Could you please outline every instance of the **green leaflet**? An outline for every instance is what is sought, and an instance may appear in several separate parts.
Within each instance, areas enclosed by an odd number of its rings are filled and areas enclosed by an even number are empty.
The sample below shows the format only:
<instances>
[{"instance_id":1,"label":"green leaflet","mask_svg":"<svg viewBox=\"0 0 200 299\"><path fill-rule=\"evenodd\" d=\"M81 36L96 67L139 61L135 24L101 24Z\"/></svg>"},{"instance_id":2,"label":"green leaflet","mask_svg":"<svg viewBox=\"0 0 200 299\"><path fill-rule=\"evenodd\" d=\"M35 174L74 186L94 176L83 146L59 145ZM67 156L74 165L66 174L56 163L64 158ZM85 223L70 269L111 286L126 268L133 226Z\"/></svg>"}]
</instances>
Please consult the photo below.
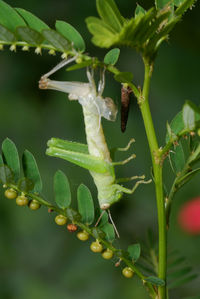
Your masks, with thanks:
<instances>
[{"instance_id":1,"label":"green leaflet","mask_svg":"<svg viewBox=\"0 0 200 299\"><path fill-rule=\"evenodd\" d=\"M81 184L78 188L77 192L78 210L82 218L82 222L87 224L88 225L92 224L94 220L94 206L92 196L89 189L83 184Z\"/></svg>"},{"instance_id":2,"label":"green leaflet","mask_svg":"<svg viewBox=\"0 0 200 299\"><path fill-rule=\"evenodd\" d=\"M113 36L115 35L115 31L107 24L100 19L96 17L89 17L85 20L89 31L94 35L96 34L103 35L103 31L104 31ZM106 39L106 36L105 37Z\"/></svg>"},{"instance_id":3,"label":"green leaflet","mask_svg":"<svg viewBox=\"0 0 200 299\"><path fill-rule=\"evenodd\" d=\"M39 170L35 159L33 155L27 150L25 150L22 157L22 164L25 177L29 179L33 182L34 186L33 191L40 193L42 190L42 182Z\"/></svg>"},{"instance_id":4,"label":"green leaflet","mask_svg":"<svg viewBox=\"0 0 200 299\"><path fill-rule=\"evenodd\" d=\"M194 170L189 172L185 175L180 178L177 182L177 187L179 188L183 185L185 184L195 176L195 174L197 174L200 170L200 168L198 168Z\"/></svg>"},{"instance_id":5,"label":"green leaflet","mask_svg":"<svg viewBox=\"0 0 200 299\"><path fill-rule=\"evenodd\" d=\"M186 1L182 1L181 5L176 9L175 14L175 15L180 16L178 15L183 15L185 11L191 7L192 7L192 5L198 0L184 0Z\"/></svg>"},{"instance_id":6,"label":"green leaflet","mask_svg":"<svg viewBox=\"0 0 200 299\"><path fill-rule=\"evenodd\" d=\"M32 190L33 190L34 186L33 180L32 182L30 179L23 177L25 178L22 178L19 180L17 185L19 190L23 192L28 192Z\"/></svg>"},{"instance_id":7,"label":"green leaflet","mask_svg":"<svg viewBox=\"0 0 200 299\"><path fill-rule=\"evenodd\" d=\"M3 141L2 146L3 157L5 162L10 168L14 174L15 180L16 181L19 179L20 175L20 165L18 152L16 147L14 143L8 138L7 138Z\"/></svg>"},{"instance_id":8,"label":"green leaflet","mask_svg":"<svg viewBox=\"0 0 200 299\"><path fill-rule=\"evenodd\" d=\"M17 27L16 29L17 33L21 38L24 41L31 45L37 46L41 44L44 40L44 37L38 32L33 29L32 29L28 27Z\"/></svg>"},{"instance_id":9,"label":"green leaflet","mask_svg":"<svg viewBox=\"0 0 200 299\"><path fill-rule=\"evenodd\" d=\"M75 210L71 208L67 208L66 210L66 214L67 218L68 218L72 221L70 222L79 221L81 220L81 215Z\"/></svg>"},{"instance_id":10,"label":"green leaflet","mask_svg":"<svg viewBox=\"0 0 200 299\"><path fill-rule=\"evenodd\" d=\"M115 239L115 232L112 224L107 222L107 223L100 227L103 232L105 233L105 237L108 242L112 243Z\"/></svg>"},{"instance_id":11,"label":"green leaflet","mask_svg":"<svg viewBox=\"0 0 200 299\"><path fill-rule=\"evenodd\" d=\"M1 163L0 168L0 182L3 184L12 183L14 179L14 175L10 168L8 166ZM2 162L2 159L1 160Z\"/></svg>"},{"instance_id":12,"label":"green leaflet","mask_svg":"<svg viewBox=\"0 0 200 299\"><path fill-rule=\"evenodd\" d=\"M135 11L135 17L142 15L144 15L146 12L144 8L138 4L137 5Z\"/></svg>"},{"instance_id":13,"label":"green leaflet","mask_svg":"<svg viewBox=\"0 0 200 299\"><path fill-rule=\"evenodd\" d=\"M24 10L26 9L19 8L15 8L15 9L17 12L24 20L30 28L40 33L41 33L43 29L49 29L49 26L46 24L41 20L37 17L28 11Z\"/></svg>"},{"instance_id":14,"label":"green leaflet","mask_svg":"<svg viewBox=\"0 0 200 299\"><path fill-rule=\"evenodd\" d=\"M120 31L122 27L123 23L123 18L120 13L114 1L112 0L96 0L97 10L102 20L112 28L116 33Z\"/></svg>"},{"instance_id":15,"label":"green leaflet","mask_svg":"<svg viewBox=\"0 0 200 299\"><path fill-rule=\"evenodd\" d=\"M164 8L167 4L167 3L171 4L172 1L168 0L155 0L155 4L157 8L157 9L161 10L160 9Z\"/></svg>"},{"instance_id":16,"label":"green leaflet","mask_svg":"<svg viewBox=\"0 0 200 299\"><path fill-rule=\"evenodd\" d=\"M130 258L134 261L132 262L136 262L139 258L141 253L141 249L140 244L134 244L129 246L128 245L128 249L127 251L129 252Z\"/></svg>"},{"instance_id":17,"label":"green leaflet","mask_svg":"<svg viewBox=\"0 0 200 299\"><path fill-rule=\"evenodd\" d=\"M172 282L168 285L168 289L172 289L178 287L187 283L197 278L199 276L196 274L192 274L190 275L185 277L178 280L176 280Z\"/></svg>"},{"instance_id":18,"label":"green leaflet","mask_svg":"<svg viewBox=\"0 0 200 299\"><path fill-rule=\"evenodd\" d=\"M168 265L168 269L175 268L173 267L179 266L184 263L185 265L186 259L186 258L182 256L181 256L179 257L178 257L172 262Z\"/></svg>"},{"instance_id":19,"label":"green leaflet","mask_svg":"<svg viewBox=\"0 0 200 299\"><path fill-rule=\"evenodd\" d=\"M96 223L101 215L101 218L98 226L99 228L103 227L107 222L108 224L108 214L109 213L105 212L104 213L103 212L104 211L99 208L97 208L96 211L95 215L96 217L95 221ZM103 214L102 216L102 212L103 213Z\"/></svg>"},{"instance_id":20,"label":"green leaflet","mask_svg":"<svg viewBox=\"0 0 200 299\"><path fill-rule=\"evenodd\" d=\"M175 6L179 6L184 2L186 1L184 0L173 0Z\"/></svg>"},{"instance_id":21,"label":"green leaflet","mask_svg":"<svg viewBox=\"0 0 200 299\"><path fill-rule=\"evenodd\" d=\"M115 42L116 38L114 32L111 27L106 24L101 20L95 17L88 17L87 19L86 17L86 22L88 29L91 34L93 34L92 40L94 44L100 47L103 47L108 48Z\"/></svg>"},{"instance_id":22,"label":"green leaflet","mask_svg":"<svg viewBox=\"0 0 200 299\"><path fill-rule=\"evenodd\" d=\"M141 29L140 34L138 34L138 43L142 45L144 43L148 40L157 36L157 32L159 32L159 30L161 35L161 31L162 26L168 22L169 17L171 13L169 10L168 10L161 13L157 13L157 15L154 19L154 13L152 10L151 16L150 14L148 19L146 15L144 18L144 22ZM162 35L159 37L162 38L167 35L166 34L162 32ZM151 23L151 25L148 24ZM145 18L146 16L146 20Z\"/></svg>"},{"instance_id":23,"label":"green leaflet","mask_svg":"<svg viewBox=\"0 0 200 299\"><path fill-rule=\"evenodd\" d=\"M185 267L181 269L179 269L167 275L167 278L170 279L178 278L187 274L191 272L192 268L187 266L188 267Z\"/></svg>"},{"instance_id":24,"label":"green leaflet","mask_svg":"<svg viewBox=\"0 0 200 299\"><path fill-rule=\"evenodd\" d=\"M3 158L1 154L0 157L0 166L4 165Z\"/></svg>"},{"instance_id":25,"label":"green leaflet","mask_svg":"<svg viewBox=\"0 0 200 299\"><path fill-rule=\"evenodd\" d=\"M73 46L78 50L84 52L85 50L85 43L82 37L78 31L71 25L70 24L63 21L56 21L55 27L56 27L57 32L58 32L63 35L66 39L73 43Z\"/></svg>"},{"instance_id":26,"label":"green leaflet","mask_svg":"<svg viewBox=\"0 0 200 299\"><path fill-rule=\"evenodd\" d=\"M170 155L171 160L173 168L175 171L177 175L181 172L185 165L185 157L183 149L181 142L179 142L179 144L175 146L174 147L174 148Z\"/></svg>"},{"instance_id":27,"label":"green leaflet","mask_svg":"<svg viewBox=\"0 0 200 299\"><path fill-rule=\"evenodd\" d=\"M171 130L171 134L170 136L169 132L170 134L169 129L165 139L167 144L171 139L172 138L180 133L184 128L184 124L182 115L182 111L180 111L173 119L170 124L170 126L169 124Z\"/></svg>"},{"instance_id":28,"label":"green leaflet","mask_svg":"<svg viewBox=\"0 0 200 299\"><path fill-rule=\"evenodd\" d=\"M92 233L95 239L100 239L100 238L104 239L105 238L105 234L102 230L97 227L93 227L92 229Z\"/></svg>"},{"instance_id":29,"label":"green leaflet","mask_svg":"<svg viewBox=\"0 0 200 299\"><path fill-rule=\"evenodd\" d=\"M0 24L4 26L12 32L15 32L16 27L21 26L26 26L26 24L23 19L11 6L4 2L5 1L0 0Z\"/></svg>"},{"instance_id":30,"label":"green leaflet","mask_svg":"<svg viewBox=\"0 0 200 299\"><path fill-rule=\"evenodd\" d=\"M159 286L164 286L165 284L164 280L161 279L157 277L153 276L150 276L144 279L144 280L154 285Z\"/></svg>"},{"instance_id":31,"label":"green leaflet","mask_svg":"<svg viewBox=\"0 0 200 299\"><path fill-rule=\"evenodd\" d=\"M0 25L0 40L13 43L14 42L16 41L16 37L11 31L4 27L5 26Z\"/></svg>"},{"instance_id":32,"label":"green leaflet","mask_svg":"<svg viewBox=\"0 0 200 299\"><path fill-rule=\"evenodd\" d=\"M71 45L68 40L67 40L60 34L54 30L50 29L44 29L43 31L42 29L42 34L48 42L56 48L56 50L64 52L69 50L70 48L71 50Z\"/></svg>"},{"instance_id":33,"label":"green leaflet","mask_svg":"<svg viewBox=\"0 0 200 299\"><path fill-rule=\"evenodd\" d=\"M65 209L69 207L71 202L71 193L69 183L67 178L64 173L60 170L59 170L55 173L54 178L54 189L55 201L58 206L62 209Z\"/></svg>"},{"instance_id":34,"label":"green leaflet","mask_svg":"<svg viewBox=\"0 0 200 299\"><path fill-rule=\"evenodd\" d=\"M192 130L196 129L195 128L195 112L193 108L189 102L186 102L183 107L183 120L185 129Z\"/></svg>"},{"instance_id":35,"label":"green leaflet","mask_svg":"<svg viewBox=\"0 0 200 299\"><path fill-rule=\"evenodd\" d=\"M105 55L104 59L104 63L108 65L110 64L111 65L115 65L118 60L120 53L120 49L116 48L115 48L111 50Z\"/></svg>"}]
</instances>

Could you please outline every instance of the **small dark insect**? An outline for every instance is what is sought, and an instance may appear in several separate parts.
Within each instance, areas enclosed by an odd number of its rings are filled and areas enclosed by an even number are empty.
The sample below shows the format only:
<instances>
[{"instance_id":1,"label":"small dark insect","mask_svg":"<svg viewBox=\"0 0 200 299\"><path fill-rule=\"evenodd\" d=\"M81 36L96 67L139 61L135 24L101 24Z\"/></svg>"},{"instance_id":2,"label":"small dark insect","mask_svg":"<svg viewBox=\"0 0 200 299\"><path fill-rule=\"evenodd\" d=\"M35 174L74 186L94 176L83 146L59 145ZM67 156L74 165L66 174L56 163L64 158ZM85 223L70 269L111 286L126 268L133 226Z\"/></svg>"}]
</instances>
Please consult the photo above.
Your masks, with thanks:
<instances>
[{"instance_id":1,"label":"small dark insect","mask_svg":"<svg viewBox=\"0 0 200 299\"><path fill-rule=\"evenodd\" d=\"M124 132L125 132L128 118L130 102L130 94L132 93L132 89L128 86L122 85L121 92L121 131Z\"/></svg>"},{"instance_id":2,"label":"small dark insect","mask_svg":"<svg viewBox=\"0 0 200 299\"><path fill-rule=\"evenodd\" d=\"M69 232L73 232L77 231L78 228L75 224L71 223L72 224L69 224L68 223L67 228Z\"/></svg>"}]
</instances>

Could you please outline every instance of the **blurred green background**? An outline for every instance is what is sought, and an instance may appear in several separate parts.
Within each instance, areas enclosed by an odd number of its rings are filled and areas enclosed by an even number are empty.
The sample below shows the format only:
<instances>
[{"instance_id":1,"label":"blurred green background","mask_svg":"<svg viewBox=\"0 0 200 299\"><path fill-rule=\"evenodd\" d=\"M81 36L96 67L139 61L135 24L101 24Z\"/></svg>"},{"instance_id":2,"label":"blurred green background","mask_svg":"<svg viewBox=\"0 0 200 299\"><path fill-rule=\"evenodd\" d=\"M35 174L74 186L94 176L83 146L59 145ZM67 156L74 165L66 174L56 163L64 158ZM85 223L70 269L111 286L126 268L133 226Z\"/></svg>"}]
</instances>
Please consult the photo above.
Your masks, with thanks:
<instances>
[{"instance_id":1,"label":"blurred green background","mask_svg":"<svg viewBox=\"0 0 200 299\"><path fill-rule=\"evenodd\" d=\"M5 199L1 188L0 210L0 299L7 299L62 299L101 299L123 298L130 299L144 299L148 298L141 284L136 278L129 280L122 277L120 268L114 268L115 260L107 262L89 250L90 242L82 243L66 230L55 225L53 215L49 215L44 207L35 213L27 208L19 208L11 201ZM45 156L46 141L53 136L81 142L85 142L83 119L80 106L75 102L70 102L65 94L52 91L40 91L37 86L40 76L50 70L60 59L59 54L54 58L45 53L41 56L34 55L33 50L24 54L19 48L16 54L6 50L0 53L0 133L1 143L7 136L16 143L21 156L24 149L29 149L37 159L44 183L43 193L48 200L53 201L52 179L56 169L62 169L69 177L74 196L74 207L76 203L76 190L81 182L91 188L95 199L96 190L87 171L71 164ZM199 18L200 6L198 2L195 9L187 13L172 33L169 41L162 46L156 61L151 90L151 108L160 145L164 144L166 121L171 119L181 108L187 98L199 105L200 95L199 91L200 49L200 29ZM139 188L133 196L127 196L112 208L113 217L120 232L121 237L117 243L124 250L129 244L144 240L149 226L157 234L156 209L153 184ZM75 26L86 40L88 54L103 58L107 50L95 48L90 42L90 37L84 21L87 16L96 15L95 1L70 0L16 1L6 0L9 4L29 10L53 27L56 19L65 20ZM138 157L127 166L117 169L118 176L138 175L145 173L149 178L151 163L142 121L136 102L132 101L127 130L123 135L120 130L119 115L116 123L103 122L108 144L113 147L126 145L131 137L135 137L134 151ZM178 250L180 254L186 257L186 264L191 265L199 273L200 259L200 236L188 236L179 229L177 222L177 214L181 205L193 197L200 196L199 183L199 175L190 185L186 185L176 196L173 208L169 233L169 250ZM122 71L133 71L136 84L142 84L143 68L139 55L127 49L122 49L118 66ZM170 299L182 298L200 294L199 279L198 277L195 281L172 291ZM120 98L120 86L108 74L105 95L111 96L119 106ZM62 69L53 77L59 80L71 80L82 81L86 80L85 71L66 72ZM123 15L127 17L132 16L137 1L119 0L117 2ZM165 175L167 182L171 181L172 172L166 167ZM149 8L153 1L139 1L145 8Z\"/></svg>"}]
</instances>

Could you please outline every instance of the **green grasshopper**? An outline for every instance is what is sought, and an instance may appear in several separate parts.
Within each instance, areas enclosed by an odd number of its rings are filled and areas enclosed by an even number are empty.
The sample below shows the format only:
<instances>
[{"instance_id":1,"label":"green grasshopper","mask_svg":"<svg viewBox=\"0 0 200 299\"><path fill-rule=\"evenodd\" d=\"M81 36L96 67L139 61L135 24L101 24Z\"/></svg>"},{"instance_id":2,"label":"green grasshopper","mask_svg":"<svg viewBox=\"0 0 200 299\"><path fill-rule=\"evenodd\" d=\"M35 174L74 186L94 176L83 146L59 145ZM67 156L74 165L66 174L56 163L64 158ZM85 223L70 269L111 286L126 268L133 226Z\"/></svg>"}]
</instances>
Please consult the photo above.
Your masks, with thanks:
<instances>
[{"instance_id":1,"label":"green grasshopper","mask_svg":"<svg viewBox=\"0 0 200 299\"><path fill-rule=\"evenodd\" d=\"M120 200L123 194L123 193L132 194L141 183L148 183L151 181L144 181L145 176L134 176L130 178L125 178L116 180L114 166L124 164L135 158L134 154L124 161L118 162L113 162L111 158L110 153L105 138L101 123L101 116L111 121L115 121L117 112L116 106L111 98L103 98L102 95L105 84L104 76L105 78L104 70L98 85L98 92L96 89L93 73L87 70L88 83L55 81L48 79L49 76L68 63L72 61L72 59L63 61L49 72L41 77L39 84L40 89L51 89L61 91L69 94L69 100L77 100L82 106L84 118L87 143L87 145L63 140L57 138L53 138L48 141L48 145L47 154L54 157L58 157L71 162L84 168L89 170L92 177L97 188L100 208L103 210L109 209L111 205ZM142 179L135 183L132 189L128 189L117 183L120 182L125 182L135 179ZM126 148L122 148L117 150L126 151L134 140L133 138L129 143Z\"/></svg>"}]
</instances>

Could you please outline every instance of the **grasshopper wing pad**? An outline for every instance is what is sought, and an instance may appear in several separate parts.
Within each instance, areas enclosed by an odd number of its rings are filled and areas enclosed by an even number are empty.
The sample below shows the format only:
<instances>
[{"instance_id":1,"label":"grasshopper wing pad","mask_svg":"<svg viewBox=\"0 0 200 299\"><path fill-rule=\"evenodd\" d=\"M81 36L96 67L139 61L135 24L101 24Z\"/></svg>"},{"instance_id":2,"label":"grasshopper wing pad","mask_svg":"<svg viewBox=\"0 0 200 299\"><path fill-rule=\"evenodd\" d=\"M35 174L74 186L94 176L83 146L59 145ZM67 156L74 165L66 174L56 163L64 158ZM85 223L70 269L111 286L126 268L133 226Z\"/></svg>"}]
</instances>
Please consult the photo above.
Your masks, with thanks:
<instances>
[{"instance_id":1,"label":"grasshopper wing pad","mask_svg":"<svg viewBox=\"0 0 200 299\"><path fill-rule=\"evenodd\" d=\"M90 155L78 152L68 151L70 150L65 150L55 147L51 147L46 150L47 155L48 155L60 158L66 160L86 169L93 171L97 173L103 173L110 172L110 166L108 163L101 159Z\"/></svg>"},{"instance_id":2,"label":"grasshopper wing pad","mask_svg":"<svg viewBox=\"0 0 200 299\"><path fill-rule=\"evenodd\" d=\"M47 145L50 147L54 147L62 149L69 151L80 153L89 154L88 147L86 144L79 143L70 141L64 140L57 138L52 138L48 141Z\"/></svg>"}]
</instances>

